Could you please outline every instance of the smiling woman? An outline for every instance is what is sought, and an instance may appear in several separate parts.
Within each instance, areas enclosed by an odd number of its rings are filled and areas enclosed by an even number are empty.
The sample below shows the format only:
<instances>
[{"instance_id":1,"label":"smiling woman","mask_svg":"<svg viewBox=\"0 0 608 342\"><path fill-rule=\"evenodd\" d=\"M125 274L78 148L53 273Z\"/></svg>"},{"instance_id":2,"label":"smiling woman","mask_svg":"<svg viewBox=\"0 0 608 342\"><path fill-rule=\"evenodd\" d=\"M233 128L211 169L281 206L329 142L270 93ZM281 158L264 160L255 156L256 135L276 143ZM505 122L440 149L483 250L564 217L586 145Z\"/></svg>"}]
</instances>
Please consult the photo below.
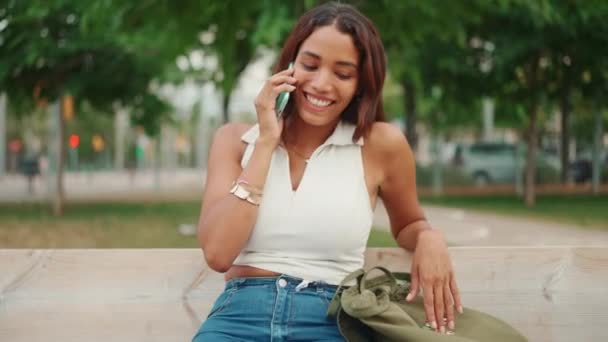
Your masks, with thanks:
<instances>
[{"instance_id":1,"label":"smiling woman","mask_svg":"<svg viewBox=\"0 0 608 342\"><path fill-rule=\"evenodd\" d=\"M392 234L399 246L414 252L412 268L412 288L407 300L414 300L420 289L424 289L425 312L429 324L439 332L455 326L454 311L461 306L451 262L443 236L426 222L416 195L414 157L405 138L397 128L385 123L381 94L386 70L384 49L376 28L371 21L351 6L337 3L326 3L307 12L299 19L285 43L279 57L274 75L264 84L255 101L258 123L254 126L232 123L218 129L210 151L205 192L198 227L198 240L207 263L214 270L225 273L226 287L193 341L245 340L250 341L288 340L311 341L343 341L336 322L326 316L328 305L342 279L363 266L365 250L373 220L373 212L378 197L382 198L390 218ZM291 92L290 100L277 121L276 96L284 92Z\"/></svg>"},{"instance_id":2,"label":"smiling woman","mask_svg":"<svg viewBox=\"0 0 608 342\"><path fill-rule=\"evenodd\" d=\"M286 68L290 61L295 60L300 67L293 76L297 79L300 96L286 108L286 116L293 114L295 108L302 104L302 97L310 99L314 103L315 99L328 101L337 103L332 110L340 112L340 119L357 126L353 138L357 139L368 132L375 121L385 121L381 97L386 68L384 50L378 33L372 22L361 14L342 10L338 18L332 13L313 10L303 16L286 41L275 69L277 73ZM335 94L327 94L327 89L317 87L327 87L331 84L335 85ZM343 97L334 99L330 96ZM306 80L309 84L304 86Z\"/></svg>"}]
</instances>

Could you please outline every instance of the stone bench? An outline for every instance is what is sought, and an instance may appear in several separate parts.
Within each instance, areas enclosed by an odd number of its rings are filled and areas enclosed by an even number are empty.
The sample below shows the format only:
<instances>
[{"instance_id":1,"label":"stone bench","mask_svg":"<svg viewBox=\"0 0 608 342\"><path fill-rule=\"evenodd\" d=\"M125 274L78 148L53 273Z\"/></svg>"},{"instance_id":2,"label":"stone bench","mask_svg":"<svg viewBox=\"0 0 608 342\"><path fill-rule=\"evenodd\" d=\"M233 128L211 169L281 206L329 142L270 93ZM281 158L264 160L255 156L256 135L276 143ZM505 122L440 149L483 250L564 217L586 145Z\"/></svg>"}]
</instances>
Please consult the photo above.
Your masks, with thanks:
<instances>
[{"instance_id":1,"label":"stone bench","mask_svg":"<svg viewBox=\"0 0 608 342\"><path fill-rule=\"evenodd\" d=\"M0 341L22 342L53 341L189 341L210 309L215 298L223 287L223 276L205 267L201 252L196 249L125 249L21 250L0 250ZM532 341L608 341L608 303L608 247L456 247L450 248L457 274L464 304L496 315L517 327ZM410 263L410 256L398 248L372 248L367 251L366 264L370 266L380 264L395 270L408 270Z\"/></svg>"}]
</instances>

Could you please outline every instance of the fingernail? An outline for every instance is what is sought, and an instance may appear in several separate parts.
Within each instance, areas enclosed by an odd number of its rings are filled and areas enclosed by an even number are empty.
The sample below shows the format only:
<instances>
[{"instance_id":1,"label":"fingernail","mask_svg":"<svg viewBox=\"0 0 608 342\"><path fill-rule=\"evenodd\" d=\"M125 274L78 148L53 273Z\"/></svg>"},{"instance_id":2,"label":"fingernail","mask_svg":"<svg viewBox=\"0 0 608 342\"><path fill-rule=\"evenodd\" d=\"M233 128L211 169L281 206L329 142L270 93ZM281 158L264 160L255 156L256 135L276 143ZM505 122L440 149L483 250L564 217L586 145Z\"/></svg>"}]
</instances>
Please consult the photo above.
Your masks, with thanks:
<instances>
[{"instance_id":1,"label":"fingernail","mask_svg":"<svg viewBox=\"0 0 608 342\"><path fill-rule=\"evenodd\" d=\"M440 328L440 332L443 334L445 334L445 326L441 326Z\"/></svg>"},{"instance_id":2,"label":"fingernail","mask_svg":"<svg viewBox=\"0 0 608 342\"><path fill-rule=\"evenodd\" d=\"M454 330L455 329L455 325L454 321L449 321L448 326L448 327L450 330Z\"/></svg>"},{"instance_id":3,"label":"fingernail","mask_svg":"<svg viewBox=\"0 0 608 342\"><path fill-rule=\"evenodd\" d=\"M458 310L461 315L463 312L463 308L460 304L460 306L458 306Z\"/></svg>"},{"instance_id":4,"label":"fingernail","mask_svg":"<svg viewBox=\"0 0 608 342\"><path fill-rule=\"evenodd\" d=\"M413 298L413 294L411 293L409 293L406 298L407 301L409 301Z\"/></svg>"},{"instance_id":5,"label":"fingernail","mask_svg":"<svg viewBox=\"0 0 608 342\"><path fill-rule=\"evenodd\" d=\"M431 325L434 330L437 330L437 323L434 321L433 322L432 320Z\"/></svg>"}]
</instances>

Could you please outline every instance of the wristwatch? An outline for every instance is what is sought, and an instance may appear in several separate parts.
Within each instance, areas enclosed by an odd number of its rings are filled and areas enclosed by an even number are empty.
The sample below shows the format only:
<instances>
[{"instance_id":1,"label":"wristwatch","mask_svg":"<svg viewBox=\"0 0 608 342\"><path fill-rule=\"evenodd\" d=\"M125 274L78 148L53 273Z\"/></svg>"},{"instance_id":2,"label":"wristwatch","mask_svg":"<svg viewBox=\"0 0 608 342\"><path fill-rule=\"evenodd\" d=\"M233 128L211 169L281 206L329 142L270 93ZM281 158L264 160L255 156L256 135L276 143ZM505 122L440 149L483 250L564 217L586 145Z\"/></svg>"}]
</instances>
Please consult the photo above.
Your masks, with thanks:
<instances>
[{"instance_id":1,"label":"wristwatch","mask_svg":"<svg viewBox=\"0 0 608 342\"><path fill-rule=\"evenodd\" d=\"M230 190L230 193L234 195L240 199L244 200L254 205L259 206L260 204L261 196L254 194L249 190L244 187L240 184L236 182L235 182Z\"/></svg>"}]
</instances>

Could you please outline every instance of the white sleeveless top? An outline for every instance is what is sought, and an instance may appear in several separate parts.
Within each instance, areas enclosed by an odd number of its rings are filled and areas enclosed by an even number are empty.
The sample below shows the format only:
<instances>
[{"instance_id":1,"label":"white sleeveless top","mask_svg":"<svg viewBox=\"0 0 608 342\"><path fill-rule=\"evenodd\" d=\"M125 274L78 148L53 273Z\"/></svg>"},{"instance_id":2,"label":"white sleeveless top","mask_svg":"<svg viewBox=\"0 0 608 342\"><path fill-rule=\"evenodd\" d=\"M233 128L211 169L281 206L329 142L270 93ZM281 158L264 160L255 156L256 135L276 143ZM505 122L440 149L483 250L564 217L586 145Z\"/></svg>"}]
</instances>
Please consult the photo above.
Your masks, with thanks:
<instances>
[{"instance_id":1,"label":"white sleeveless top","mask_svg":"<svg viewBox=\"0 0 608 342\"><path fill-rule=\"evenodd\" d=\"M281 145L275 149L264 188L264 193L252 234L234 264L251 266L312 281L323 281L330 284L339 284L347 274L363 266L364 253L372 224L373 216L363 170L362 151L363 137L353 144L352 138L355 128L352 124L340 122L330 137L314 151L304 172L303 177L296 191L292 189L287 151ZM255 125L241 137L247 144L240 166L246 166L252 154L255 142L259 134L259 126Z\"/></svg>"}]
</instances>

